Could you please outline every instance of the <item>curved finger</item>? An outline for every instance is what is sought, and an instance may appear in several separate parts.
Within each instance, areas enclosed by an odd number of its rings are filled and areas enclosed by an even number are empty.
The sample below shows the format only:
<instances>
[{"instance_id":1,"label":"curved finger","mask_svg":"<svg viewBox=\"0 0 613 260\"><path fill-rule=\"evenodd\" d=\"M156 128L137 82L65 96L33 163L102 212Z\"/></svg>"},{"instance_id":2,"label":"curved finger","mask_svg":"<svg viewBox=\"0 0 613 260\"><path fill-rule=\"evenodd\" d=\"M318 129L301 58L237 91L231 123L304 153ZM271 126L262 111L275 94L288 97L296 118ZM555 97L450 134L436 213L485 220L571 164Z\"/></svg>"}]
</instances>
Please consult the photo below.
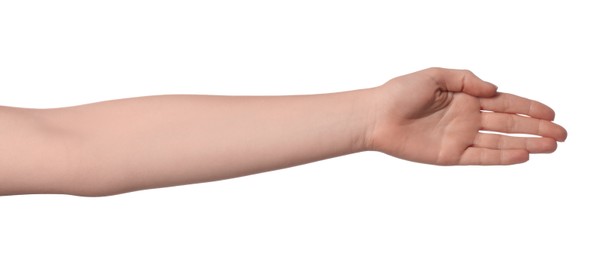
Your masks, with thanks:
<instances>
[{"instance_id":1,"label":"curved finger","mask_svg":"<svg viewBox=\"0 0 613 260\"><path fill-rule=\"evenodd\" d=\"M463 92L478 97L490 97L496 94L497 88L494 84L484 81L477 77L475 74L468 70L447 69L441 68L432 68L425 70L439 85L444 87L448 90L454 92Z\"/></svg>"},{"instance_id":2,"label":"curved finger","mask_svg":"<svg viewBox=\"0 0 613 260\"><path fill-rule=\"evenodd\" d=\"M531 137L520 137L508 136L497 134L478 133L475 138L473 146L476 147L494 149L502 150L511 149L519 149L528 151L530 153L550 153L555 151L557 147L557 142L553 139L549 138Z\"/></svg>"},{"instance_id":3,"label":"curved finger","mask_svg":"<svg viewBox=\"0 0 613 260\"><path fill-rule=\"evenodd\" d=\"M506 165L522 163L528 161L529 157L528 151L519 149L506 150L502 150L483 148L474 147L470 147L465 150L460 159L459 164L464 165Z\"/></svg>"},{"instance_id":4,"label":"curved finger","mask_svg":"<svg viewBox=\"0 0 613 260\"><path fill-rule=\"evenodd\" d=\"M531 117L552 121L554 120L555 114L554 110L547 106L537 101L506 93L501 93L491 98L480 98L481 109L497 112L520 114L527 115Z\"/></svg>"},{"instance_id":5,"label":"curved finger","mask_svg":"<svg viewBox=\"0 0 613 260\"><path fill-rule=\"evenodd\" d=\"M510 114L491 112L481 112L481 130L485 130L508 133L517 133L537 135L545 137L549 137L554 139L557 141L564 141L567 136L566 130L562 127L554 123L547 120L539 119L528 117Z\"/></svg>"}]
</instances>

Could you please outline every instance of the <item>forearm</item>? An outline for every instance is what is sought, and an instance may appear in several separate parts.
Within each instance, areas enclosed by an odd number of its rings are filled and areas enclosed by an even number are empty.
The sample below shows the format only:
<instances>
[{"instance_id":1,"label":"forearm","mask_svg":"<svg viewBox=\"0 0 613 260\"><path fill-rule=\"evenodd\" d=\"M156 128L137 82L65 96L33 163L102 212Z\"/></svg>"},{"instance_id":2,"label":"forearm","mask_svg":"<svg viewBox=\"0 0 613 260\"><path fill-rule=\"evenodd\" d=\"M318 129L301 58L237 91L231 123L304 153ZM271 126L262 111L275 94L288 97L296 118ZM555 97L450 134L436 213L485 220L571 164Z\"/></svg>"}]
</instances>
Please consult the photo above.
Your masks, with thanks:
<instances>
[{"instance_id":1,"label":"forearm","mask_svg":"<svg viewBox=\"0 0 613 260\"><path fill-rule=\"evenodd\" d=\"M210 181L240 176L282 168L361 151L366 147L366 136L371 118L368 90L360 90L340 93L298 96L245 97L184 95L155 96L109 101L74 107L45 110L43 116L56 129L62 129L67 146L65 178L69 184L64 188L67 193L90 195L112 194L142 189Z\"/></svg>"}]
</instances>

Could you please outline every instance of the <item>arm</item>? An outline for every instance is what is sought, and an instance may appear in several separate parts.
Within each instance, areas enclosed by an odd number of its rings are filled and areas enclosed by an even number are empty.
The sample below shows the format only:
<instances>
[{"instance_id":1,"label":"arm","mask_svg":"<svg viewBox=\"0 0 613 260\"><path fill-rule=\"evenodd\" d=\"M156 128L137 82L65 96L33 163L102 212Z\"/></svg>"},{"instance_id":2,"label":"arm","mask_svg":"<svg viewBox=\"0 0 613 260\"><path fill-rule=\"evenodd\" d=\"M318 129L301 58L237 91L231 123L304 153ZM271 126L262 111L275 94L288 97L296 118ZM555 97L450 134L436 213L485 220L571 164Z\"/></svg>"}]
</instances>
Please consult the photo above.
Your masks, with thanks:
<instances>
[{"instance_id":1,"label":"arm","mask_svg":"<svg viewBox=\"0 0 613 260\"><path fill-rule=\"evenodd\" d=\"M44 110L20 110L23 118L26 114L42 126L24 125L23 129L35 129L38 141L30 141L26 146L19 143L30 139L34 134L15 129L15 136L23 139L10 146L23 148L16 152L6 151L4 157L10 161L20 160L20 164L9 167L8 180L0 184L0 192L4 194L29 193L65 193L85 195L105 195L150 188L218 180L277 169L365 150L365 131L370 120L367 89L342 93L302 96L244 97L190 95L172 95L143 97L109 101L73 107Z\"/></svg>"},{"instance_id":2,"label":"arm","mask_svg":"<svg viewBox=\"0 0 613 260\"><path fill-rule=\"evenodd\" d=\"M8 121L9 134L1 138L9 144L2 152L0 194L42 193L64 193L80 195L107 195L144 189L218 180L277 169L362 151L375 150L412 161L435 164L511 164L526 161L529 152L550 152L555 150L555 141L565 139L564 129L552 123L553 111L540 103L507 94L496 95L494 86L479 79L467 71L430 69L394 79L380 87L339 93L300 96L251 97L188 95L153 96L102 102L74 107L40 110L9 108L3 110L14 119ZM478 133L481 129L505 132L516 132L540 135L544 138L521 138ZM481 113L481 109L504 112L500 113ZM532 117L519 116L514 113L526 114Z\"/></svg>"}]
</instances>

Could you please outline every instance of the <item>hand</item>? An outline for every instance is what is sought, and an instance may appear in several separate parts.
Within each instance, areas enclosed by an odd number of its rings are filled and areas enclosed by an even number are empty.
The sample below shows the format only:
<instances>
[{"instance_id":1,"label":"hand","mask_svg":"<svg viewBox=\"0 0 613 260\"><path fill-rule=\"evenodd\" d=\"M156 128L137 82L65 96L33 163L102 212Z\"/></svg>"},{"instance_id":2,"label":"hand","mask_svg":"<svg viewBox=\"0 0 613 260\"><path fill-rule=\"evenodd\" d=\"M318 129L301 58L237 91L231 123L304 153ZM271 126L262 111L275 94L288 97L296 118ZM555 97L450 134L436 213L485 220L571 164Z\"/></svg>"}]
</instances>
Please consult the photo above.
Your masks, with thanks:
<instances>
[{"instance_id":1,"label":"hand","mask_svg":"<svg viewBox=\"0 0 613 260\"><path fill-rule=\"evenodd\" d=\"M395 78L375 89L375 102L377 106L369 140L370 148L404 159L417 162L442 165L492 165L521 163L527 161L530 153L546 153L555 151L557 145L556 141L564 141L567 135L566 130L552 122L555 112L544 104L510 94L497 93L494 84L483 81L468 71L432 68ZM518 133L536 135L541 137L521 137L481 132L481 130L508 133Z\"/></svg>"}]
</instances>

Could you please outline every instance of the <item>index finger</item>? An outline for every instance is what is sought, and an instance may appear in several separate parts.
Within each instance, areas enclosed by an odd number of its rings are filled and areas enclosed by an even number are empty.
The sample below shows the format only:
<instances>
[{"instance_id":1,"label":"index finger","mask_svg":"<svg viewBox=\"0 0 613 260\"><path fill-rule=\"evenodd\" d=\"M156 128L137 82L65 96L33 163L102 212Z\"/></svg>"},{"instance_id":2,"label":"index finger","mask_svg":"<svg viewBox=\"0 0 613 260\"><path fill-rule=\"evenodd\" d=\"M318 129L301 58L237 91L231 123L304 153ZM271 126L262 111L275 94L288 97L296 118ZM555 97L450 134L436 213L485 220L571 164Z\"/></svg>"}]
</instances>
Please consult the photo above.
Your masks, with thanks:
<instances>
[{"instance_id":1,"label":"index finger","mask_svg":"<svg viewBox=\"0 0 613 260\"><path fill-rule=\"evenodd\" d=\"M493 84L482 80L469 70L446 69L442 68L430 68L425 70L439 85L444 87L446 90L454 92L463 92L476 97L489 97L494 96L498 88Z\"/></svg>"},{"instance_id":2,"label":"index finger","mask_svg":"<svg viewBox=\"0 0 613 260\"><path fill-rule=\"evenodd\" d=\"M535 118L553 121L555 117L555 113L553 109L537 101L506 93L500 93L490 98L480 98L481 109L496 112L519 114L526 115Z\"/></svg>"}]
</instances>

